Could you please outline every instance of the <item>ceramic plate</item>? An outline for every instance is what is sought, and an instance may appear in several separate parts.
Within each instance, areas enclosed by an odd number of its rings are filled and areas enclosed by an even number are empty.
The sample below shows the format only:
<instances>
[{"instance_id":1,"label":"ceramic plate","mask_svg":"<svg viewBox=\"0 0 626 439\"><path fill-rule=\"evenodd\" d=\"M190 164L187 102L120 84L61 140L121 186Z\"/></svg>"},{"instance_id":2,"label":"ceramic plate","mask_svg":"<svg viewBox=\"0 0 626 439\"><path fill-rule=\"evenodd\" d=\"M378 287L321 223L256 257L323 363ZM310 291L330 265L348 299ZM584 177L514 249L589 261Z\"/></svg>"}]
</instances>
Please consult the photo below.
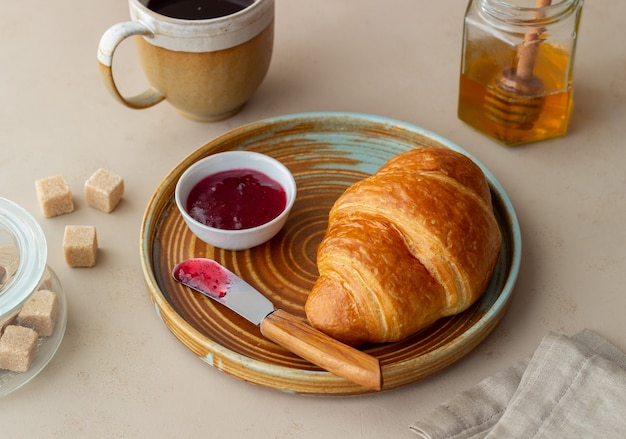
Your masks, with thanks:
<instances>
[{"instance_id":1,"label":"ceramic plate","mask_svg":"<svg viewBox=\"0 0 626 439\"><path fill-rule=\"evenodd\" d=\"M14 372L0 369L0 397L7 395L25 385L38 375L55 355L60 345L65 333L67 318L67 303L65 294L61 285L56 275L52 270L48 270L51 283L50 289L56 293L58 298L58 309L57 320L52 334L48 337L39 337L37 351L29 369L25 372Z\"/></svg>"},{"instance_id":2,"label":"ceramic plate","mask_svg":"<svg viewBox=\"0 0 626 439\"><path fill-rule=\"evenodd\" d=\"M171 277L172 268L180 261L196 256L215 259L263 292L275 305L305 319L303 308L308 293L317 277L316 250L326 229L328 212L336 199L349 185L373 173L391 157L415 147L446 147L470 155L449 141L413 125L380 117L349 113L307 113L274 118L246 125L214 139L187 157L165 177L150 200L142 223L141 246L143 270L149 293L159 315L171 332L189 349L212 366L243 380L274 389L303 394L326 395L350 395L367 393L371 391L324 371L263 338L259 329L226 308L174 282ZM297 200L286 226L274 239L253 249L237 252L216 249L195 238L187 228L173 201L176 181L188 166L208 155L225 150L251 150L274 156L292 170L298 186ZM474 159L486 174L492 191L496 216L503 233L502 251L490 284L477 303L462 314L440 320L430 327L401 342L362 346L364 350L380 359L383 372L384 390L395 389L429 377L457 361L477 346L494 328L505 312L518 274L521 252L520 232L514 209L503 189L490 172Z\"/></svg>"}]
</instances>

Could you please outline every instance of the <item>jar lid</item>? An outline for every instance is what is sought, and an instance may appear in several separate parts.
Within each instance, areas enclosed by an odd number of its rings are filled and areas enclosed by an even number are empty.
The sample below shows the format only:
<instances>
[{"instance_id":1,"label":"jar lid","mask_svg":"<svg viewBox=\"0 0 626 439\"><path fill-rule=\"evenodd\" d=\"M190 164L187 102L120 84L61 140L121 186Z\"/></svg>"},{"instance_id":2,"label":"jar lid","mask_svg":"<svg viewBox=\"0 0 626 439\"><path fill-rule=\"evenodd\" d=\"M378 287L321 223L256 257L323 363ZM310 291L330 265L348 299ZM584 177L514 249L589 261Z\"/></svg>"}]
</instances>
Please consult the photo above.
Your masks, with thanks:
<instances>
[{"instance_id":1,"label":"jar lid","mask_svg":"<svg viewBox=\"0 0 626 439\"><path fill-rule=\"evenodd\" d=\"M36 288L44 275L47 261L47 244L43 230L33 216L20 206L6 199L0 197L0 317L13 311L19 307Z\"/></svg>"}]
</instances>

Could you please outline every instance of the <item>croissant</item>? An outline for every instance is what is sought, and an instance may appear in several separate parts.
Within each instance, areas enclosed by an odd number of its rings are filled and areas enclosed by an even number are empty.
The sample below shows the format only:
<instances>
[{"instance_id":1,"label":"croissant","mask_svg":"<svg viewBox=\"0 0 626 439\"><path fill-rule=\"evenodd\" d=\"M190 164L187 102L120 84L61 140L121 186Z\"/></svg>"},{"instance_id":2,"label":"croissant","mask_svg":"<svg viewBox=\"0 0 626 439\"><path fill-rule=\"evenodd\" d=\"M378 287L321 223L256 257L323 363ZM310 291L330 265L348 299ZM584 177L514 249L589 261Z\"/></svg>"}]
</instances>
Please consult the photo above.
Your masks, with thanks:
<instances>
[{"instance_id":1,"label":"croissant","mask_svg":"<svg viewBox=\"0 0 626 439\"><path fill-rule=\"evenodd\" d=\"M374 174L352 185L339 198L330 211L328 227L317 252L319 276L306 301L305 313L312 326L347 344L356 346L366 342L393 342L406 338L441 318L462 312L475 302L486 288L494 269L500 249L502 237L492 208L490 190L484 175L478 166L463 154L445 148L418 148L395 156Z\"/></svg>"}]
</instances>

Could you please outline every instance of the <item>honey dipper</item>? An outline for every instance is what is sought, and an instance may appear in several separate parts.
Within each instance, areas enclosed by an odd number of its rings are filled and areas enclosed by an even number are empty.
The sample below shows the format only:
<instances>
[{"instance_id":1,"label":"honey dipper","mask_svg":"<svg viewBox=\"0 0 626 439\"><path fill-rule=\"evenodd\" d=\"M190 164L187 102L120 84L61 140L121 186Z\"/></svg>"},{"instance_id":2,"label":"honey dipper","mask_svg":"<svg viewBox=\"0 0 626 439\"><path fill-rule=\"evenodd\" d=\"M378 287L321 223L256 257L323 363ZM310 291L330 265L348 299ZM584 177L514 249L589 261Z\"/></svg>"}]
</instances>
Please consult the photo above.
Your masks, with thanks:
<instances>
[{"instance_id":1,"label":"honey dipper","mask_svg":"<svg viewBox=\"0 0 626 439\"><path fill-rule=\"evenodd\" d=\"M540 35L541 29L531 29L525 34L524 41L517 47L517 65L501 72L494 85L490 87L486 99L487 114L492 121L503 127L517 129L531 129L541 113L545 97L539 93L543 90L543 81L534 74L535 61L541 40ZM535 8L539 9L550 5L552 0L536 0ZM539 10L535 18L541 18L544 14Z\"/></svg>"}]
</instances>

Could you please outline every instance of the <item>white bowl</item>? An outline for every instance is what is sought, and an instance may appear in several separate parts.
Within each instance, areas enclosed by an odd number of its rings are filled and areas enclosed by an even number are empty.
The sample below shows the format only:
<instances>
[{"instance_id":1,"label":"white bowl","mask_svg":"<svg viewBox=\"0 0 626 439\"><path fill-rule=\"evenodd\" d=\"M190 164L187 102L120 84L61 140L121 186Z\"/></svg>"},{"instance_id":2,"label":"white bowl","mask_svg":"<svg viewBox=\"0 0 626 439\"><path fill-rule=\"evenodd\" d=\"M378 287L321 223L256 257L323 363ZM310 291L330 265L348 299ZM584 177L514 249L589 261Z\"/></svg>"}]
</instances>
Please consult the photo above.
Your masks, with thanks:
<instances>
[{"instance_id":1,"label":"white bowl","mask_svg":"<svg viewBox=\"0 0 626 439\"><path fill-rule=\"evenodd\" d=\"M242 250L254 247L268 241L278 233L285 224L296 197L296 184L293 175L281 162L267 155L250 151L228 151L214 154L200 160L189 167L181 176L177 183L175 191L175 198L177 206L185 222L190 229L198 238L212 246L228 250ZM232 230L221 229L208 226L194 219L187 210L187 200L192 189L202 180L210 175L220 172L235 169L251 169L262 173L279 183L285 191L287 199L285 208L276 218L264 224L252 228Z\"/></svg>"}]
</instances>

